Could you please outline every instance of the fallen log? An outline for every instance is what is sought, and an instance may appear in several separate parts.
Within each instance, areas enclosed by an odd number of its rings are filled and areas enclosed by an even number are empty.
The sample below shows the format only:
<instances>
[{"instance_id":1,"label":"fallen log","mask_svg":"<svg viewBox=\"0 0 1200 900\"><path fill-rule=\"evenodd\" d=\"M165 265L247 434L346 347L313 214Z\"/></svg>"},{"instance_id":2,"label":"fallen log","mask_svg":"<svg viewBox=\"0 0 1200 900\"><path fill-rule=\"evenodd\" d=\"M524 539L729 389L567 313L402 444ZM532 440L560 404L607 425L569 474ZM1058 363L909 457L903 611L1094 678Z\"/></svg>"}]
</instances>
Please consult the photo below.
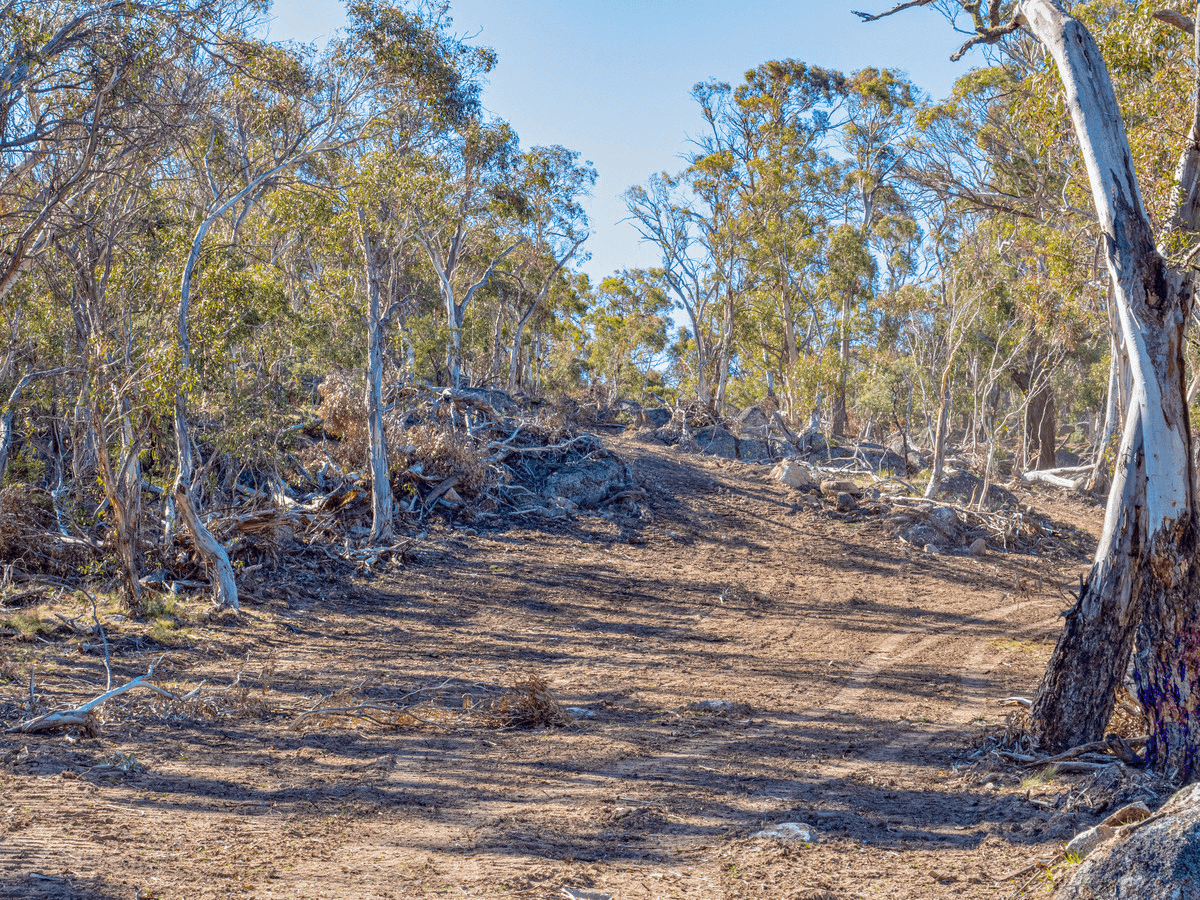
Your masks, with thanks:
<instances>
[{"instance_id":1,"label":"fallen log","mask_svg":"<svg viewBox=\"0 0 1200 900\"><path fill-rule=\"evenodd\" d=\"M1021 479L1028 484L1040 483L1075 491L1082 490L1086 485L1090 471L1086 474L1075 469L1058 469L1054 470L1032 470L1021 474ZM1078 477L1069 477L1073 475Z\"/></svg>"}]
</instances>

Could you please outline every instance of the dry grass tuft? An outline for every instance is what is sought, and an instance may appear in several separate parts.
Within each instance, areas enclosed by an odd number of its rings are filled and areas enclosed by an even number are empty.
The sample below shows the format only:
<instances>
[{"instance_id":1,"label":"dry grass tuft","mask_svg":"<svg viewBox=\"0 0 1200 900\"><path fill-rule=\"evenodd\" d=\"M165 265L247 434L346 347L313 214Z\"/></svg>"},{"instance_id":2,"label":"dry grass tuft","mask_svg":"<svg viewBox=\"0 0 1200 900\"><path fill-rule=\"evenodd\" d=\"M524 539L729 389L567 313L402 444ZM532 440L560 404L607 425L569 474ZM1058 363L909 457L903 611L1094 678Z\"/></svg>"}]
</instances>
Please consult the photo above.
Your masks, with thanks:
<instances>
[{"instance_id":1,"label":"dry grass tuft","mask_svg":"<svg viewBox=\"0 0 1200 900\"><path fill-rule=\"evenodd\" d=\"M547 681L535 672L518 681L493 703L491 713L499 726L514 728L532 728L540 726L564 727L573 723L571 717L552 694Z\"/></svg>"}]
</instances>

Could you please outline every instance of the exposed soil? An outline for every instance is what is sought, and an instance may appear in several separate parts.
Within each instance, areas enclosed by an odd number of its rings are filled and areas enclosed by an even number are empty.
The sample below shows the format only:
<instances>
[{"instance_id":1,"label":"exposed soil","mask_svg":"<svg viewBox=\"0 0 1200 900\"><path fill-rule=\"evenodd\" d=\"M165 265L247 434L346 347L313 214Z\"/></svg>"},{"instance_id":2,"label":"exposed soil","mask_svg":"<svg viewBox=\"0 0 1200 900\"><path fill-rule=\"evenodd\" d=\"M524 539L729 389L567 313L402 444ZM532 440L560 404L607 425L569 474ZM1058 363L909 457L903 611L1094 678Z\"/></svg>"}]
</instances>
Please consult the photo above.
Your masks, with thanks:
<instances>
[{"instance_id":1,"label":"exposed soil","mask_svg":"<svg viewBox=\"0 0 1200 900\"><path fill-rule=\"evenodd\" d=\"M839 521L827 506L769 480L766 467L699 457L619 438L611 442L647 489L651 519L636 523L588 515L554 527L435 531L404 564L369 578L325 584L246 610L240 620L186 625L159 670L164 686L228 685L241 669L243 688L207 711L184 713L145 694L128 694L105 711L99 735L0 735L0 897L260 898L481 896L659 898L986 898L1048 895L1050 874L1028 867L1100 815L1056 811L1064 780L985 780L970 767L973 742L1012 711L997 701L1034 690L1083 563L1077 559L926 554L886 537L878 521ZM542 675L575 721L567 727L501 728L478 717L391 725L344 717L316 717L290 727L305 708L393 698L449 682L440 694L485 698L530 672ZM79 633L91 624L91 609L67 597L53 610L78 623L34 638L5 637L0 702L9 723L23 719L31 666L42 708L69 706L104 690L103 657ZM164 649L113 617L108 618L116 685L143 673ZM753 836L785 821L811 826L814 844ZM1058 516L1095 534L1101 510L1074 503Z\"/></svg>"}]
</instances>

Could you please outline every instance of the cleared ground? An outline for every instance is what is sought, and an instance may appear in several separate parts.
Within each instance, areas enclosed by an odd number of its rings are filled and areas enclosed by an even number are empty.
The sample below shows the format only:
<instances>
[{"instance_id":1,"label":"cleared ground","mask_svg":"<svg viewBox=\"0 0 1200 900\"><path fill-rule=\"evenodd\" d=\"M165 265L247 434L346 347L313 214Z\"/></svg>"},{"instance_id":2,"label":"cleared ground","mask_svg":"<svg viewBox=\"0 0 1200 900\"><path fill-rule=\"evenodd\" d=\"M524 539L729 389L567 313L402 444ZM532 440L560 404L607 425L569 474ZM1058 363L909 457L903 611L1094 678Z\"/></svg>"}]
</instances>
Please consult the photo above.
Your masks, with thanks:
<instances>
[{"instance_id":1,"label":"cleared ground","mask_svg":"<svg viewBox=\"0 0 1200 900\"><path fill-rule=\"evenodd\" d=\"M187 716L147 695L113 705L98 736L0 736L0 896L107 898L566 896L564 888L620 898L986 898L1047 895L1046 879L1035 872L1008 880L1095 818L1051 809L1059 784L1037 780L984 785L967 767L972 740L1011 711L995 701L1034 690L1082 565L1077 560L927 555L886 537L878 521L846 522L768 478L766 470L617 439L613 443L648 490L651 519L635 525L590 516L553 528L433 532L405 564L377 577L288 587L235 622L187 624L162 638L180 645L161 662L162 684L227 686L241 669L243 692ZM506 731L469 716L394 727L336 716L291 725L304 708L397 698L429 686L477 705L529 672L542 675L561 704L576 708L571 726ZM3 637L5 718L21 719L32 665L40 702L58 706L92 697L105 686L102 659L77 636L92 620L87 616L48 635ZM132 624L109 618L116 684L143 673L165 650ZM785 822L806 823L817 832L814 845L755 837L758 830ZM1056 514L1094 532L1100 511L1059 505ZM85 608L66 598L57 611L70 620Z\"/></svg>"}]
</instances>

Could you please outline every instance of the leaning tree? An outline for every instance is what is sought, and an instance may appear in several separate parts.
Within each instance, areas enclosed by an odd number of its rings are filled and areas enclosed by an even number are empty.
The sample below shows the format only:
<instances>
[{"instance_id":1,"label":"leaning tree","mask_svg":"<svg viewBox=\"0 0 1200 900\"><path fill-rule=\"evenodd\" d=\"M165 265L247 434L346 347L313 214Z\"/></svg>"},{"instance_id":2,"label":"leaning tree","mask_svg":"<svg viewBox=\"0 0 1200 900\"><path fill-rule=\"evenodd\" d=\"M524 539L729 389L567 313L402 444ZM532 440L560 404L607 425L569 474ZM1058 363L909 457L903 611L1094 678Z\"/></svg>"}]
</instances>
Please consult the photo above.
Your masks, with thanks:
<instances>
[{"instance_id":1,"label":"leaning tree","mask_svg":"<svg viewBox=\"0 0 1200 900\"><path fill-rule=\"evenodd\" d=\"M1194 562L1197 546L1197 500L1185 377L1185 330L1195 295L1195 250L1180 252L1180 247L1193 242L1200 223L1200 65L1192 83L1192 122L1176 171L1177 211L1165 232L1156 237L1141 196L1118 100L1096 40L1061 0L955 0L911 0L879 14L858 13L866 22L922 5L968 14L976 32L953 57L959 58L974 45L996 43L1023 29L1038 41L1056 65L1089 180L1112 286L1112 300L1133 383L1101 540L1077 602L1065 615L1065 624L1033 706L1033 727L1044 748L1055 751L1102 737L1133 647L1137 690L1151 725L1146 760L1159 772L1186 782L1200 777L1200 617L1197 605L1200 569ZM1157 16L1192 33L1200 61L1200 36L1192 20L1172 11Z\"/></svg>"}]
</instances>

